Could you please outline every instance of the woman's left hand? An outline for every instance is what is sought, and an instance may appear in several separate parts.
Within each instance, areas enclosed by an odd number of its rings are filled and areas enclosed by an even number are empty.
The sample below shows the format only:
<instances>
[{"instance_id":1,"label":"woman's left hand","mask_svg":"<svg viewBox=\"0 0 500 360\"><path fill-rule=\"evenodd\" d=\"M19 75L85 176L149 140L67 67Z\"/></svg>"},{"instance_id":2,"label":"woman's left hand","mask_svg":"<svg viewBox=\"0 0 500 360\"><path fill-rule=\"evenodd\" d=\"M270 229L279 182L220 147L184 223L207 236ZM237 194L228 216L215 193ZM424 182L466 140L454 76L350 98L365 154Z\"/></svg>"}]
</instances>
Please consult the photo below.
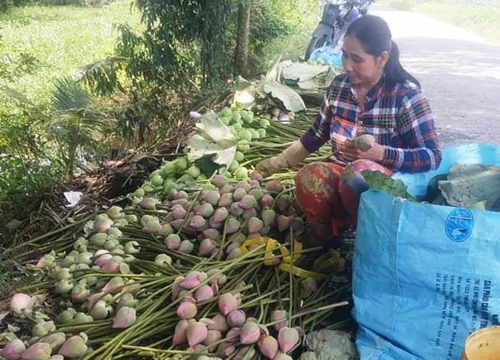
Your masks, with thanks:
<instances>
[{"instance_id":1,"label":"woman's left hand","mask_svg":"<svg viewBox=\"0 0 500 360\"><path fill-rule=\"evenodd\" d=\"M347 160L351 162L360 159L364 159L373 161L378 162L382 161L385 147L382 145L374 143L371 148L366 151L362 151L356 147L352 140L347 140L344 145L344 146L339 149L339 153Z\"/></svg>"}]
</instances>

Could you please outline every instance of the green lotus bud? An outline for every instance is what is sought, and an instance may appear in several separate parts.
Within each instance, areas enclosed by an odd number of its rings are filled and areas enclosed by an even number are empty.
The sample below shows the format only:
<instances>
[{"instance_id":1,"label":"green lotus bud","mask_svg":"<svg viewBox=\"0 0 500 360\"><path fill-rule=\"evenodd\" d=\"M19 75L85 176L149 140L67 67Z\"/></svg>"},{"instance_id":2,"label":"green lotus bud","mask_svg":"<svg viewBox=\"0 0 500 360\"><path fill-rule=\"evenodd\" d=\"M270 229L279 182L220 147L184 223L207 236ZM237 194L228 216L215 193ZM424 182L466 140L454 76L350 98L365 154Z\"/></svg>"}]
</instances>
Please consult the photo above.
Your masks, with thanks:
<instances>
[{"instance_id":1,"label":"green lotus bud","mask_svg":"<svg viewBox=\"0 0 500 360\"><path fill-rule=\"evenodd\" d=\"M57 322L62 324L66 324L72 322L77 312L72 308L68 308L68 309L62 312L57 318Z\"/></svg>"},{"instance_id":2,"label":"green lotus bud","mask_svg":"<svg viewBox=\"0 0 500 360\"><path fill-rule=\"evenodd\" d=\"M70 279L72 279L73 276L69 268L62 268L57 270L55 276L57 280Z\"/></svg>"},{"instance_id":3,"label":"green lotus bud","mask_svg":"<svg viewBox=\"0 0 500 360\"><path fill-rule=\"evenodd\" d=\"M130 254L136 254L140 252L140 250L139 243L136 241L130 241L125 244L124 249L125 253Z\"/></svg>"},{"instance_id":4,"label":"green lotus bud","mask_svg":"<svg viewBox=\"0 0 500 360\"><path fill-rule=\"evenodd\" d=\"M77 263L81 263L85 264L90 265L92 264L92 260L93 254L89 252L82 252L84 253L80 253L76 260Z\"/></svg>"},{"instance_id":5,"label":"green lotus bud","mask_svg":"<svg viewBox=\"0 0 500 360\"><path fill-rule=\"evenodd\" d=\"M80 237L74 242L73 247L74 249L80 252L87 251L87 249L89 245L89 241L83 237Z\"/></svg>"},{"instance_id":6,"label":"green lotus bud","mask_svg":"<svg viewBox=\"0 0 500 360\"><path fill-rule=\"evenodd\" d=\"M114 249L120 244L118 240L111 239L113 240L107 240L104 245L103 245L106 250L111 251Z\"/></svg>"},{"instance_id":7,"label":"green lotus bud","mask_svg":"<svg viewBox=\"0 0 500 360\"><path fill-rule=\"evenodd\" d=\"M73 320L73 323L76 324L81 324L93 322L95 320L92 318L93 317L82 312L78 312L75 316Z\"/></svg>"},{"instance_id":8,"label":"green lotus bud","mask_svg":"<svg viewBox=\"0 0 500 360\"><path fill-rule=\"evenodd\" d=\"M70 292L74 286L73 283L66 279L63 279L56 283L56 291L62 294L66 294Z\"/></svg>"},{"instance_id":9,"label":"green lotus bud","mask_svg":"<svg viewBox=\"0 0 500 360\"><path fill-rule=\"evenodd\" d=\"M116 239L122 237L123 235L122 231L116 227L111 227L107 232L109 236L113 236Z\"/></svg>"},{"instance_id":10,"label":"green lotus bud","mask_svg":"<svg viewBox=\"0 0 500 360\"><path fill-rule=\"evenodd\" d=\"M54 262L55 258L55 253L56 252L52 251L48 254L46 254L37 262L36 267L39 268L46 268L52 266Z\"/></svg>"},{"instance_id":11,"label":"green lotus bud","mask_svg":"<svg viewBox=\"0 0 500 360\"><path fill-rule=\"evenodd\" d=\"M136 300L132 294L128 293L124 293L121 297L119 301L117 306L117 310L125 306L127 307L134 308L137 306L138 302L138 300Z\"/></svg>"},{"instance_id":12,"label":"green lotus bud","mask_svg":"<svg viewBox=\"0 0 500 360\"><path fill-rule=\"evenodd\" d=\"M156 256L155 260L155 264L161 267L165 267L168 268L170 264L171 266L172 264L172 258L166 254L160 254Z\"/></svg>"},{"instance_id":13,"label":"green lotus bud","mask_svg":"<svg viewBox=\"0 0 500 360\"><path fill-rule=\"evenodd\" d=\"M59 354L69 358L79 358L83 356L86 352L88 348L86 344L86 339L80 335L76 335L78 336L73 336L67 340L63 345L59 351Z\"/></svg>"},{"instance_id":14,"label":"green lotus bud","mask_svg":"<svg viewBox=\"0 0 500 360\"><path fill-rule=\"evenodd\" d=\"M137 223L138 221L138 217L134 214L129 214L131 215L126 215L125 218L129 223Z\"/></svg>"},{"instance_id":15,"label":"green lotus bud","mask_svg":"<svg viewBox=\"0 0 500 360\"><path fill-rule=\"evenodd\" d=\"M108 315L110 310L108 306L105 301L101 300L99 300L90 310L89 314L96 320L100 320L105 319Z\"/></svg>"},{"instance_id":16,"label":"green lotus bud","mask_svg":"<svg viewBox=\"0 0 500 360\"><path fill-rule=\"evenodd\" d=\"M64 259L63 258L59 264L62 268L68 268L72 266L75 262L75 257L70 255L68 255Z\"/></svg>"},{"instance_id":17,"label":"green lotus bud","mask_svg":"<svg viewBox=\"0 0 500 360\"><path fill-rule=\"evenodd\" d=\"M56 328L53 321L46 321L42 320L35 325L32 330L32 335L34 336L41 337L45 335L50 332L52 332L56 330Z\"/></svg>"},{"instance_id":18,"label":"green lotus bud","mask_svg":"<svg viewBox=\"0 0 500 360\"><path fill-rule=\"evenodd\" d=\"M121 218L125 215L122 213L123 209L121 207L117 206L113 206L109 208L107 212L108 217L114 220L116 220Z\"/></svg>"},{"instance_id":19,"label":"green lotus bud","mask_svg":"<svg viewBox=\"0 0 500 360\"><path fill-rule=\"evenodd\" d=\"M66 335L62 332L57 332L59 333L54 333L45 337L42 341L43 342L49 344L53 350L58 348L64 343L66 339Z\"/></svg>"},{"instance_id":20,"label":"green lotus bud","mask_svg":"<svg viewBox=\"0 0 500 360\"><path fill-rule=\"evenodd\" d=\"M90 238L90 242L94 245L98 247L102 247L105 243L108 238L108 235L105 233L96 233Z\"/></svg>"}]
</instances>

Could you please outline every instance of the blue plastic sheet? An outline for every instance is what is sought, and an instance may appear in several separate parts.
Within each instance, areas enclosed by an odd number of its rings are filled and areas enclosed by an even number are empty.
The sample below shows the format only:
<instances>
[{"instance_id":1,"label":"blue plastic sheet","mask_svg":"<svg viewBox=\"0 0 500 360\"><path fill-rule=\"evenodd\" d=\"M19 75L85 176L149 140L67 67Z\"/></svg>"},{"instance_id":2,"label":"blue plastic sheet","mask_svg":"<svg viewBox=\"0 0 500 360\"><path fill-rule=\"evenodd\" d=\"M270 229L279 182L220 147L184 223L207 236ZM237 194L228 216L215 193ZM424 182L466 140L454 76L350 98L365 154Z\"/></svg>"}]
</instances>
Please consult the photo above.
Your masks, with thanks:
<instances>
[{"instance_id":1,"label":"blue plastic sheet","mask_svg":"<svg viewBox=\"0 0 500 360\"><path fill-rule=\"evenodd\" d=\"M310 60L315 60L320 59L326 64L327 64L339 67L342 66L342 50L335 51L331 46L324 46L317 49L310 55Z\"/></svg>"},{"instance_id":2,"label":"blue plastic sheet","mask_svg":"<svg viewBox=\"0 0 500 360\"><path fill-rule=\"evenodd\" d=\"M415 359L434 360L460 360L466 337L472 332L480 328L499 324L500 304L500 213L410 202L402 200L381 192L369 191L362 195L359 213L353 276L354 315L360 326L357 338L357 345L362 360L411 360ZM423 195L431 178L438 174L447 173L453 163L479 163L491 165L500 165L500 147L485 145L469 145L445 150L442 164L438 170L423 174L396 174L407 184L414 195Z\"/></svg>"}]
</instances>

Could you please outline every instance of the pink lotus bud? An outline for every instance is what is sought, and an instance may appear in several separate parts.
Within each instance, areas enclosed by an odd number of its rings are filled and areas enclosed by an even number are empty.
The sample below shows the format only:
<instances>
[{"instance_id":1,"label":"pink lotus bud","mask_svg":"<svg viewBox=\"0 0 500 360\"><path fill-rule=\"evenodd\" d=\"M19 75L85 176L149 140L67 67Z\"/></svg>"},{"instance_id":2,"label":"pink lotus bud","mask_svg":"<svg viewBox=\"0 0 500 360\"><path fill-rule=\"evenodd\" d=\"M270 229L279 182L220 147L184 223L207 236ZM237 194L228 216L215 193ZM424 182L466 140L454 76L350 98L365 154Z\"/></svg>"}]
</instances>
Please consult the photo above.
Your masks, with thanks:
<instances>
[{"instance_id":1,"label":"pink lotus bud","mask_svg":"<svg viewBox=\"0 0 500 360\"><path fill-rule=\"evenodd\" d=\"M290 356L281 352L282 351L278 351L276 355L273 360L292 360L294 359Z\"/></svg>"},{"instance_id":2,"label":"pink lotus bud","mask_svg":"<svg viewBox=\"0 0 500 360\"><path fill-rule=\"evenodd\" d=\"M159 201L155 198L145 198L138 203L138 205L145 209L150 210L155 210L157 205Z\"/></svg>"},{"instance_id":3,"label":"pink lotus bud","mask_svg":"<svg viewBox=\"0 0 500 360\"><path fill-rule=\"evenodd\" d=\"M263 175L258 172L257 173L256 171L252 173L250 178L251 180L255 180L260 183L260 181L261 183L264 179Z\"/></svg>"},{"instance_id":4,"label":"pink lotus bud","mask_svg":"<svg viewBox=\"0 0 500 360\"><path fill-rule=\"evenodd\" d=\"M176 250L180 247L181 241L181 239L179 235L175 234L169 234L165 239L165 246L170 250Z\"/></svg>"},{"instance_id":5,"label":"pink lotus bud","mask_svg":"<svg viewBox=\"0 0 500 360\"><path fill-rule=\"evenodd\" d=\"M242 327L245 323L246 318L246 314L241 310L232 310L227 316L227 321L229 325L230 326L234 328L235 327Z\"/></svg>"},{"instance_id":6,"label":"pink lotus bud","mask_svg":"<svg viewBox=\"0 0 500 360\"><path fill-rule=\"evenodd\" d=\"M233 359L236 360L249 360L253 359L256 354L256 351L254 347L252 346L243 346L245 347L241 347L236 354Z\"/></svg>"},{"instance_id":7,"label":"pink lotus bud","mask_svg":"<svg viewBox=\"0 0 500 360\"><path fill-rule=\"evenodd\" d=\"M41 320L33 327L32 332L33 336L40 337L44 336L48 333L56 330L56 328L53 321L48 321Z\"/></svg>"},{"instance_id":8,"label":"pink lotus bud","mask_svg":"<svg viewBox=\"0 0 500 360\"><path fill-rule=\"evenodd\" d=\"M0 352L0 356L1 356L8 360L14 360L21 359L21 355L26 349L24 343L20 340L16 338L12 340L8 343L5 346Z\"/></svg>"},{"instance_id":9,"label":"pink lotus bud","mask_svg":"<svg viewBox=\"0 0 500 360\"><path fill-rule=\"evenodd\" d=\"M187 341L186 332L186 330L189 325L189 321L187 320L180 320L177 324L175 328L174 335L172 343L174 346L183 343Z\"/></svg>"},{"instance_id":10,"label":"pink lotus bud","mask_svg":"<svg viewBox=\"0 0 500 360\"><path fill-rule=\"evenodd\" d=\"M101 270L107 273L118 273L120 269L120 263L114 259L111 259L105 263L104 266L102 266Z\"/></svg>"},{"instance_id":11,"label":"pink lotus bud","mask_svg":"<svg viewBox=\"0 0 500 360\"><path fill-rule=\"evenodd\" d=\"M293 215L289 216L280 215L277 218L278 231L282 232L290 228L291 225L293 221L294 217Z\"/></svg>"},{"instance_id":12,"label":"pink lotus bud","mask_svg":"<svg viewBox=\"0 0 500 360\"><path fill-rule=\"evenodd\" d=\"M212 288L208 285L204 285L199 288L196 291L194 296L197 302L200 302L213 298L214 294L214 292Z\"/></svg>"},{"instance_id":13,"label":"pink lotus bud","mask_svg":"<svg viewBox=\"0 0 500 360\"><path fill-rule=\"evenodd\" d=\"M47 360L51 355L52 349L49 344L39 342L41 343L36 343L30 347L22 353L21 358L23 360Z\"/></svg>"},{"instance_id":14,"label":"pink lotus bud","mask_svg":"<svg viewBox=\"0 0 500 360\"><path fill-rule=\"evenodd\" d=\"M180 284L180 286L184 289L189 290L201 284L201 282L205 280L207 276L205 273L201 273L197 271L193 271L189 273L188 273L185 278Z\"/></svg>"},{"instance_id":15,"label":"pink lotus bud","mask_svg":"<svg viewBox=\"0 0 500 360\"><path fill-rule=\"evenodd\" d=\"M103 267L113 256L113 255L109 253L106 253L101 255L94 260L94 264L98 266Z\"/></svg>"},{"instance_id":16,"label":"pink lotus bud","mask_svg":"<svg viewBox=\"0 0 500 360\"><path fill-rule=\"evenodd\" d=\"M49 344L53 350L54 350L60 347L64 343L66 339L66 335L62 332L57 332L59 333L54 333L45 337L42 341L43 342Z\"/></svg>"},{"instance_id":17,"label":"pink lotus bud","mask_svg":"<svg viewBox=\"0 0 500 360\"><path fill-rule=\"evenodd\" d=\"M287 326L287 311L285 310L273 310L271 314L271 322L275 323L274 326L275 330L278 331L283 328Z\"/></svg>"},{"instance_id":18,"label":"pink lotus bud","mask_svg":"<svg viewBox=\"0 0 500 360\"><path fill-rule=\"evenodd\" d=\"M52 266L55 259L55 253L52 251L51 253L43 255L37 263L36 266L38 268L46 268Z\"/></svg>"},{"instance_id":19,"label":"pink lotus bud","mask_svg":"<svg viewBox=\"0 0 500 360\"><path fill-rule=\"evenodd\" d=\"M78 284L73 287L71 296L73 302L84 302L90 295L90 290L86 289L84 285Z\"/></svg>"},{"instance_id":20,"label":"pink lotus bud","mask_svg":"<svg viewBox=\"0 0 500 360\"><path fill-rule=\"evenodd\" d=\"M199 322L190 323L186 330L186 335L189 346L192 347L201 343L207 338L208 333L207 326L205 323Z\"/></svg>"},{"instance_id":21,"label":"pink lotus bud","mask_svg":"<svg viewBox=\"0 0 500 360\"><path fill-rule=\"evenodd\" d=\"M257 342L260 336L260 329L257 323L255 322L246 322L241 329L240 336L240 341L241 343L246 345L253 344Z\"/></svg>"},{"instance_id":22,"label":"pink lotus bud","mask_svg":"<svg viewBox=\"0 0 500 360\"><path fill-rule=\"evenodd\" d=\"M18 294L14 294L11 300L10 305L10 309L14 314L19 315L20 315L25 312L31 312L32 308L34 304L34 299L28 295L27 295L23 293L16 293Z\"/></svg>"},{"instance_id":23,"label":"pink lotus bud","mask_svg":"<svg viewBox=\"0 0 500 360\"><path fill-rule=\"evenodd\" d=\"M241 328L232 328L227 332L226 337L226 342L233 344L239 341L241 330Z\"/></svg>"},{"instance_id":24,"label":"pink lotus bud","mask_svg":"<svg viewBox=\"0 0 500 360\"><path fill-rule=\"evenodd\" d=\"M198 255L203 257L205 256L209 256L214 248L216 247L215 242L211 239L210 239L207 238L202 241L201 241L198 253Z\"/></svg>"},{"instance_id":25,"label":"pink lotus bud","mask_svg":"<svg viewBox=\"0 0 500 360\"><path fill-rule=\"evenodd\" d=\"M143 226L143 231L150 234L154 234L159 232L162 228L162 226L157 218L155 218L155 219L148 222Z\"/></svg>"},{"instance_id":26,"label":"pink lotus bud","mask_svg":"<svg viewBox=\"0 0 500 360\"><path fill-rule=\"evenodd\" d=\"M312 293L317 291L318 285L317 287L317 283L315 279L311 277L308 277L304 279L301 284L304 290L305 290Z\"/></svg>"},{"instance_id":27,"label":"pink lotus bud","mask_svg":"<svg viewBox=\"0 0 500 360\"><path fill-rule=\"evenodd\" d=\"M128 327L134 323L136 319L136 310L132 308L128 307L121 307L116 314L115 319L113 323L112 328L126 328Z\"/></svg>"},{"instance_id":28,"label":"pink lotus bud","mask_svg":"<svg viewBox=\"0 0 500 360\"><path fill-rule=\"evenodd\" d=\"M283 353L286 353L290 351L299 341L299 334L296 328L284 327L283 328L279 330L278 337L278 341L280 349Z\"/></svg>"},{"instance_id":29,"label":"pink lotus bud","mask_svg":"<svg viewBox=\"0 0 500 360\"><path fill-rule=\"evenodd\" d=\"M227 261L229 261L239 257L242 255L242 251L241 248L237 247L238 248L235 248L230 252L226 258Z\"/></svg>"},{"instance_id":30,"label":"pink lotus bud","mask_svg":"<svg viewBox=\"0 0 500 360\"><path fill-rule=\"evenodd\" d=\"M209 346L209 350L210 352L214 352L216 350L216 346L212 345L220 340L221 340L222 336L221 332L217 330L208 330L206 339L203 342L203 344Z\"/></svg>"},{"instance_id":31,"label":"pink lotus bud","mask_svg":"<svg viewBox=\"0 0 500 360\"><path fill-rule=\"evenodd\" d=\"M101 290L105 293L109 293L113 294L116 293L125 285L122 277L113 277Z\"/></svg>"},{"instance_id":32,"label":"pink lotus bud","mask_svg":"<svg viewBox=\"0 0 500 360\"><path fill-rule=\"evenodd\" d=\"M221 314L217 314L211 319L213 320L213 324L208 324L208 329L211 330L217 330L221 332L222 333L226 332L229 328L225 316Z\"/></svg>"},{"instance_id":33,"label":"pink lotus bud","mask_svg":"<svg viewBox=\"0 0 500 360\"><path fill-rule=\"evenodd\" d=\"M276 355L278 351L278 346L279 348L278 342L274 337L270 336L264 336L259 340L258 344L259 350L262 354L263 355L269 359L273 359Z\"/></svg>"},{"instance_id":34,"label":"pink lotus bud","mask_svg":"<svg viewBox=\"0 0 500 360\"><path fill-rule=\"evenodd\" d=\"M135 282L131 280L122 288L120 292L123 293L129 293L134 295L138 293L141 289L141 284L137 282Z\"/></svg>"},{"instance_id":35,"label":"pink lotus bud","mask_svg":"<svg viewBox=\"0 0 500 360\"><path fill-rule=\"evenodd\" d=\"M96 301L102 300L102 299L105 295L105 293L103 292L98 292L100 293L96 293L89 296L87 300L88 302L87 308L90 309L98 302Z\"/></svg>"},{"instance_id":36,"label":"pink lotus bud","mask_svg":"<svg viewBox=\"0 0 500 360\"><path fill-rule=\"evenodd\" d=\"M104 233L109 229L110 229L113 224L114 224L113 220L106 218L106 219L95 221L94 226L94 230L99 233Z\"/></svg>"},{"instance_id":37,"label":"pink lotus bud","mask_svg":"<svg viewBox=\"0 0 500 360\"><path fill-rule=\"evenodd\" d=\"M62 346L58 353L66 357L71 358L80 358L86 352L88 348L86 344L86 340L82 335L77 335L69 338Z\"/></svg>"},{"instance_id":38,"label":"pink lotus bud","mask_svg":"<svg viewBox=\"0 0 500 360\"><path fill-rule=\"evenodd\" d=\"M195 317L197 312L197 308L196 305L188 301L184 301L178 306L177 311L177 315L182 319L188 320L193 318Z\"/></svg>"},{"instance_id":39,"label":"pink lotus bud","mask_svg":"<svg viewBox=\"0 0 500 360\"><path fill-rule=\"evenodd\" d=\"M268 207L271 206L274 200L272 196L268 194L265 194L260 201L262 206L264 207Z\"/></svg>"},{"instance_id":40,"label":"pink lotus bud","mask_svg":"<svg viewBox=\"0 0 500 360\"><path fill-rule=\"evenodd\" d=\"M217 349L217 355L223 358L227 358L228 357L236 351L236 347L232 344L226 343L220 343Z\"/></svg>"},{"instance_id":41,"label":"pink lotus bud","mask_svg":"<svg viewBox=\"0 0 500 360\"><path fill-rule=\"evenodd\" d=\"M225 293L227 294L222 294L219 298L218 302L218 306L220 311L223 315L227 315L232 311L237 309L238 305L238 304L237 300L235 296L229 293Z\"/></svg>"}]
</instances>

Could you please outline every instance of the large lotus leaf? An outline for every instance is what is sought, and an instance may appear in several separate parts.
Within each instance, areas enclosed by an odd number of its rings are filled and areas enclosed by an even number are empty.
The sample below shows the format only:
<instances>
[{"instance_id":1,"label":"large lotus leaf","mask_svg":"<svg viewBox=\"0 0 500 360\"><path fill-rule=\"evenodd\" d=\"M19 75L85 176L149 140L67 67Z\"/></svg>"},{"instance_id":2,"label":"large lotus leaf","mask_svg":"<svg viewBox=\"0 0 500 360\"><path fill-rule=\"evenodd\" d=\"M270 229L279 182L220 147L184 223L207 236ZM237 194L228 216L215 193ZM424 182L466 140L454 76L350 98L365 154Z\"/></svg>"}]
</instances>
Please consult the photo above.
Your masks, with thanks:
<instances>
[{"instance_id":1,"label":"large lotus leaf","mask_svg":"<svg viewBox=\"0 0 500 360\"><path fill-rule=\"evenodd\" d=\"M284 105L286 109L290 111L297 112L305 109L306 107L302 98L299 94L289 87L285 85L283 85L272 79L267 79L264 84L264 92L281 101Z\"/></svg>"},{"instance_id":2,"label":"large lotus leaf","mask_svg":"<svg viewBox=\"0 0 500 360\"><path fill-rule=\"evenodd\" d=\"M202 117L200 121L196 124L197 130L197 134L193 135L188 142L188 161L193 162L206 156L210 156L212 161L220 165L229 166L234 159L237 148L237 142L233 135L227 126L223 124L212 110Z\"/></svg>"},{"instance_id":3,"label":"large lotus leaf","mask_svg":"<svg viewBox=\"0 0 500 360\"><path fill-rule=\"evenodd\" d=\"M239 76L236 81L236 91L234 97L235 102L243 105L245 109L250 109L255 102L256 89L254 84L244 79L243 77Z\"/></svg>"},{"instance_id":4,"label":"large lotus leaf","mask_svg":"<svg viewBox=\"0 0 500 360\"><path fill-rule=\"evenodd\" d=\"M322 74L326 74L330 68L329 66L321 65L312 65L304 63L292 63L286 66L283 66L282 75L283 78L289 80L294 80L298 82L304 82L315 78Z\"/></svg>"},{"instance_id":5,"label":"large lotus leaf","mask_svg":"<svg viewBox=\"0 0 500 360\"><path fill-rule=\"evenodd\" d=\"M479 165L470 167L470 166L463 167L454 165L451 170L448 180L439 181L439 189L449 205L461 207L470 207L477 208L481 203L488 210L496 210L500 197L500 171L500 167L495 167Z\"/></svg>"}]
</instances>

